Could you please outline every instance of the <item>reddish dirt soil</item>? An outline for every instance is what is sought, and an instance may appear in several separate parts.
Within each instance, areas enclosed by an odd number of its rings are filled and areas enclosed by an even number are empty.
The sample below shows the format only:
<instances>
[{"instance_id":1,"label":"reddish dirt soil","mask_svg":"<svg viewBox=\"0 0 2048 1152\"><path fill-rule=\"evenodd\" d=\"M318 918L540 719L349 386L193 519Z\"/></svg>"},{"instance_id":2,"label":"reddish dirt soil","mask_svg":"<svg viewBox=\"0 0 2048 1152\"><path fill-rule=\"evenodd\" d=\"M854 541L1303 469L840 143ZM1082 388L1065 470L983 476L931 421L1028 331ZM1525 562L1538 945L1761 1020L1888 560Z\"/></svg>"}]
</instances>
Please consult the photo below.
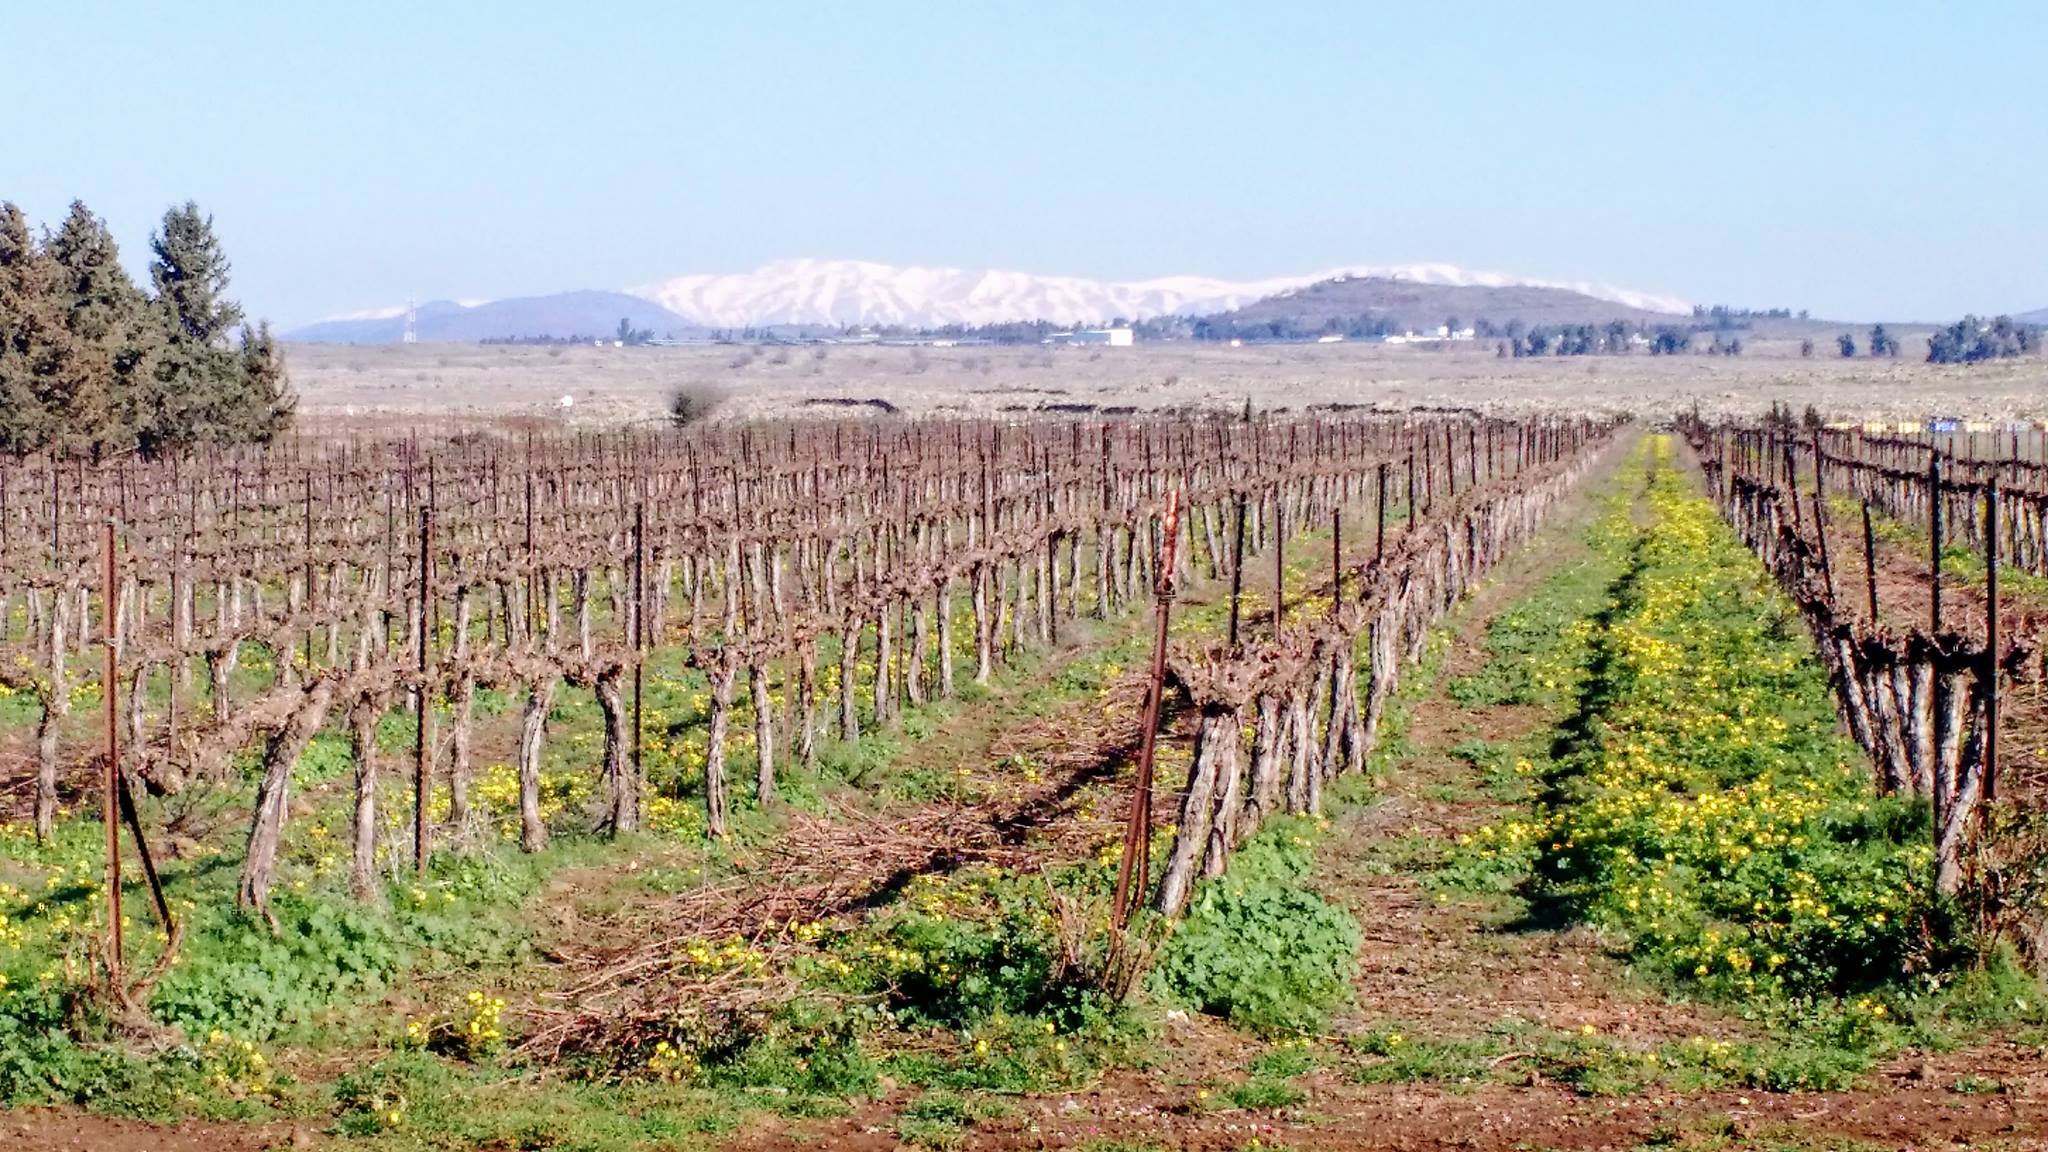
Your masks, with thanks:
<instances>
[{"instance_id":1,"label":"reddish dirt soil","mask_svg":"<svg viewBox=\"0 0 2048 1152\"><path fill-rule=\"evenodd\" d=\"M2048 1148L2048 1055L2036 1048L1999 1044L1938 1056L1901 1058L1855 1092L1779 1094L1729 1091L1685 1095L1657 1089L1630 1098L1589 1097L1531 1074L1522 1083L1359 1085L1327 1066L1295 1081L1306 1097L1292 1108L1254 1111L1220 1109L1196 1093L1238 1082L1265 1046L1200 1018L1169 1023L1153 1068L1115 1071L1085 1091L1014 1101L1011 1113L967 1130L962 1146L975 1149L1142 1147L1205 1149L1627 1149L1650 1143L1704 1142L1710 1146L1832 1146ZM1458 614L1439 679L1416 710L1408 736L1415 751L1393 767L1374 802L1344 811L1318 859L1319 887L1354 910L1365 929L1356 1014L1334 1026L1339 1034L1389 1022L1429 1038L1473 1037L1508 1020L1573 1032L1589 1024L1604 1038L1630 1047L1700 1035L1731 1042L1754 1037L1754 1027L1708 1006L1670 1002L1628 976L1589 931L1504 930L1506 899L1438 899L1405 862L1421 840L1441 846L1505 811L1480 789L1475 769L1449 752L1468 738L1508 741L1551 727L1561 718L1532 707L1460 707L1444 693L1448 682L1481 666L1486 626L1579 551L1575 534L1560 528L1503 570ZM895 1118L916 1096L905 1091L826 1123L763 1123L731 1145L760 1152L822 1147L878 1151L902 1147ZM1999 1081L2001 1092L1971 1095L1949 1088L1965 1075Z\"/></svg>"},{"instance_id":2,"label":"reddish dirt soil","mask_svg":"<svg viewBox=\"0 0 2048 1152\"><path fill-rule=\"evenodd\" d=\"M1800 1094L1724 1091L1686 1095L1657 1089L1629 1098L1588 1097L1529 1072L1513 1083L1360 1085L1327 1066L1295 1080L1302 1102L1280 1109L1235 1110L1197 1094L1238 1083L1266 1046L1207 1019L1172 1018L1148 1068L1116 1070L1081 1091L1007 1100L1007 1112L963 1132L960 1147L978 1149L1461 1149L1627 1149L1652 1144L1723 1148L1836 1147L2048 1149L2048 1055L2037 1048L2003 1044L1894 1062L1853 1092ZM1753 1027L1709 1007L1667 1001L1626 976L1600 940L1585 931L1504 930L1510 901L1467 897L1439 900L1408 862L1505 810L1480 789L1476 770L1450 752L1467 739L1512 740L1554 725L1559 717L1532 707L1460 707L1444 693L1448 681L1481 665L1487 624L1573 555L1574 533L1556 530L1492 580L1454 621L1447 659L1408 731L1414 751L1395 765L1374 802L1344 811L1319 856L1319 888L1354 909L1365 929L1355 1011L1332 1026L1340 1034L1392 1023L1431 1038L1473 1037L1508 1019L1562 1031L1589 1025L1614 1043L1646 1045L1692 1035L1741 1040ZM1084 823L1095 836L1114 828L1114 814L1100 804L1092 822L1078 819L1081 797L1105 795L1096 774L1117 760L1130 720L1128 675L1102 700L1067 704L1048 716L992 723L956 717L911 756L983 767L1016 755L1043 765L1047 783L1088 781L1063 795L1016 797L1062 827ZM172 1127L39 1110L0 1115L0 1149L228 1150L337 1146L308 1128L186 1124ZM827 1148L875 1152L902 1148L898 1118L919 1093L896 1088L845 1117L820 1121L757 1119L725 1145L750 1152ZM1973 1094L1951 1088L1966 1075L1998 1082L1999 1091Z\"/></svg>"},{"instance_id":3,"label":"reddish dirt soil","mask_svg":"<svg viewBox=\"0 0 2048 1152\"><path fill-rule=\"evenodd\" d=\"M257 1126L193 1122L159 1125L137 1120L91 1116L71 1110L32 1110L0 1113L0 1148L29 1152L76 1150L87 1152L255 1152L259 1150L313 1148L319 1143L312 1129L287 1125Z\"/></svg>"}]
</instances>

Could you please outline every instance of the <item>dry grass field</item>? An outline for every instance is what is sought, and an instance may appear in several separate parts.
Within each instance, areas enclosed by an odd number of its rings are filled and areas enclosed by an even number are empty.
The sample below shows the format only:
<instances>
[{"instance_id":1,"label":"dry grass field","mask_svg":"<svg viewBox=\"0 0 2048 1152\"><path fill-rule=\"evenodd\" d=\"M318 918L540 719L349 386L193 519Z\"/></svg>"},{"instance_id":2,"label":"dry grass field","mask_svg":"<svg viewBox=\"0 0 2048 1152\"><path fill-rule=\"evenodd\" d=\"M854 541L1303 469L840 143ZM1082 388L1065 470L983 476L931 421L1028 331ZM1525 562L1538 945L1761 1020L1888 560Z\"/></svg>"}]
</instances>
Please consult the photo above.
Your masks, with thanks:
<instances>
[{"instance_id":1,"label":"dry grass field","mask_svg":"<svg viewBox=\"0 0 2048 1152\"><path fill-rule=\"evenodd\" d=\"M1346 404L1393 408L1463 406L1505 414L1533 410L1668 413L1698 406L1709 412L1755 412L1776 401L1864 419L1910 419L1938 415L1981 419L2048 418L2048 358L1955 367L1930 366L1914 359L1915 340L1900 360L1840 359L1829 345L1809 360L1790 341L1760 341L1743 356L1497 358L1491 345L1441 349L1360 344L1225 347L1172 344L1120 349L983 347L807 346L628 348L435 345L368 347L301 345L289 349L289 365L306 414L314 424L417 423L422 415L463 423L480 417L543 416L552 424L598 425L660 418L670 392L686 385L724 393L726 416L785 416L815 401L883 399L912 414L985 414L1068 405L1133 406L1143 409L1241 406L1248 397L1261 408Z\"/></svg>"}]
</instances>

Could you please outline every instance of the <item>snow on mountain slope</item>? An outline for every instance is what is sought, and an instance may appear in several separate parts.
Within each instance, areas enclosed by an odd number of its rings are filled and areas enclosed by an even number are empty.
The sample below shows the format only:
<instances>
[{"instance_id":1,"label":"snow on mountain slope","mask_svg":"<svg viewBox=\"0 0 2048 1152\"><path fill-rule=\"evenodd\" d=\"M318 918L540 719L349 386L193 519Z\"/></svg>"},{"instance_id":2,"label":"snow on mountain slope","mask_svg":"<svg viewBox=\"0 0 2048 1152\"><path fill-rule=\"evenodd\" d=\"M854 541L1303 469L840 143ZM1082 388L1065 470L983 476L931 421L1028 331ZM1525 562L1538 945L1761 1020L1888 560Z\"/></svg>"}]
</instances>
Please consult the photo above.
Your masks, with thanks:
<instances>
[{"instance_id":1,"label":"snow on mountain slope","mask_svg":"<svg viewBox=\"0 0 2048 1152\"><path fill-rule=\"evenodd\" d=\"M1066 324L1226 311L1259 299L1339 277L1396 279L1446 286L1558 288L1650 311L1689 313L1686 301L1595 284L1541 281L1438 264L1340 268L1316 274L1239 282L1190 275L1120 283L1009 271L897 266L861 261L799 259L776 262L751 272L727 275L690 275L627 290L687 319L711 327L880 324L927 327L1037 320Z\"/></svg>"}]
</instances>

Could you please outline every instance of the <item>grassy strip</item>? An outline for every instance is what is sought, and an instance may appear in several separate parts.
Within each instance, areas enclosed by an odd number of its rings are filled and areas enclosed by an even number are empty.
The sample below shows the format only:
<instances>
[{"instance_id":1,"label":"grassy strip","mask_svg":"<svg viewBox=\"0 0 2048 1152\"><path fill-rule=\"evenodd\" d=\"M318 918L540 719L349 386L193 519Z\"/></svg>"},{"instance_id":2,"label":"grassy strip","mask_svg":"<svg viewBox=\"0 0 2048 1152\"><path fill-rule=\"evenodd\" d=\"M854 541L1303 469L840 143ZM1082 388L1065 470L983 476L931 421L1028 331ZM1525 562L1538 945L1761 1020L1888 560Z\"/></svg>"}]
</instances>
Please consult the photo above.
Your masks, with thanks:
<instances>
[{"instance_id":1,"label":"grassy strip","mask_svg":"<svg viewBox=\"0 0 2048 1152\"><path fill-rule=\"evenodd\" d=\"M1668 468L1669 442L1657 441L1647 499L1652 520L1632 544L1630 561L1590 652L1589 675L1564 756L1549 781L1548 818L1525 831L1535 849L1541 912L1628 929L1638 961L1721 992L1846 993L1885 984L1902 971L1932 972L1954 959L1926 941L1950 939L1925 880L1931 865L1920 812L1904 801L1878 798L1855 750L1838 735L1826 679L1787 605L1686 477Z\"/></svg>"},{"instance_id":2,"label":"grassy strip","mask_svg":"<svg viewBox=\"0 0 2048 1152\"><path fill-rule=\"evenodd\" d=\"M1535 811L1479 829L1446 864L1452 875L1500 880L1520 874L1536 922L1592 924L1619 933L1632 963L1676 989L1709 995L1753 1016L1796 1027L1797 1044L1715 1045L1656 1054L1666 1069L1690 1067L1758 1087L1823 1087L1844 1084L1880 1054L1908 1045L1942 1046L1982 1035L1988 1025L2042 1023L2039 989L2000 964L1972 970L1967 942L1931 889L1924 806L1876 795L1868 768L1837 731L1826 680L1788 605L1686 477L1669 467L1669 444L1660 439L1648 445L1647 525L1632 528L1626 508L1611 509L1593 540L1616 576L1606 605L1586 630L1572 625L1526 645L1524 672L1499 674L1519 693L1547 683L1575 685L1580 705L1550 757L1535 756ZM1496 648L1511 655L1523 649L1512 613ZM1557 615L1540 595L1525 624Z\"/></svg>"},{"instance_id":3,"label":"grassy strip","mask_svg":"<svg viewBox=\"0 0 2048 1152\"><path fill-rule=\"evenodd\" d=\"M1434 1038L1394 1021L1352 1038L1340 1058L1344 1073L1359 1082L1518 1082L1532 1074L1595 1094L1740 1086L1769 1089L1848 1087L1882 1054L1908 1044L1936 1048L1984 1039L1993 1028L2027 1044L2040 1042L2040 990L2002 967L1959 972L1952 948L1929 948L1898 923L1943 930L1942 913L1924 894L1923 814L1875 796L1854 750L1836 736L1827 687L1793 618L1756 566L1654 444L1622 475L1651 475L1638 500L1617 489L1587 536L1593 554L1566 566L1490 625L1487 665L1451 685L1452 698L1471 706L1536 705L1569 717L1556 734L1505 743L1471 740L1453 750L1510 811L1448 852L1424 858L1426 883L1440 894L1519 895L1529 924L1589 923L1609 931L1636 966L1679 992L1707 995L1773 1026L1773 1038L1756 1042L1699 1035L1648 1047L1590 1031L1556 1034L1511 1020L1479 1037Z\"/></svg>"}]
</instances>

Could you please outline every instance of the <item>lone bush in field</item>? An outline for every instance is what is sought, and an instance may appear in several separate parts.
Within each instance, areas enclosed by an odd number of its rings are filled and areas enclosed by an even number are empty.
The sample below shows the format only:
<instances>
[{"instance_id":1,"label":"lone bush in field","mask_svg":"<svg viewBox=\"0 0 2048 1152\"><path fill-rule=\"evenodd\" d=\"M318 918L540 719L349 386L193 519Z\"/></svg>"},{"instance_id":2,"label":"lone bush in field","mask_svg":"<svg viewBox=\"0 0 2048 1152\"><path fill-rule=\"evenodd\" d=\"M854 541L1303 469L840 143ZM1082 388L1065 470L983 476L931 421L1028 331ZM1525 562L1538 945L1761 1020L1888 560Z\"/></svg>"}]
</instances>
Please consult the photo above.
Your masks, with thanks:
<instances>
[{"instance_id":1,"label":"lone bush in field","mask_svg":"<svg viewBox=\"0 0 2048 1152\"><path fill-rule=\"evenodd\" d=\"M711 417L724 400L724 396L715 390L699 385L684 385L671 392L668 411L671 422L677 427L686 427L703 421Z\"/></svg>"},{"instance_id":2,"label":"lone bush in field","mask_svg":"<svg viewBox=\"0 0 2048 1152\"><path fill-rule=\"evenodd\" d=\"M1312 865L1303 820L1279 821L1239 852L1226 875L1199 888L1185 922L1166 947L1156 976L1167 992L1194 1007L1260 1033L1272 1034L1319 1031L1331 1012L1347 1003L1361 931L1354 917L1304 887Z\"/></svg>"}]
</instances>

